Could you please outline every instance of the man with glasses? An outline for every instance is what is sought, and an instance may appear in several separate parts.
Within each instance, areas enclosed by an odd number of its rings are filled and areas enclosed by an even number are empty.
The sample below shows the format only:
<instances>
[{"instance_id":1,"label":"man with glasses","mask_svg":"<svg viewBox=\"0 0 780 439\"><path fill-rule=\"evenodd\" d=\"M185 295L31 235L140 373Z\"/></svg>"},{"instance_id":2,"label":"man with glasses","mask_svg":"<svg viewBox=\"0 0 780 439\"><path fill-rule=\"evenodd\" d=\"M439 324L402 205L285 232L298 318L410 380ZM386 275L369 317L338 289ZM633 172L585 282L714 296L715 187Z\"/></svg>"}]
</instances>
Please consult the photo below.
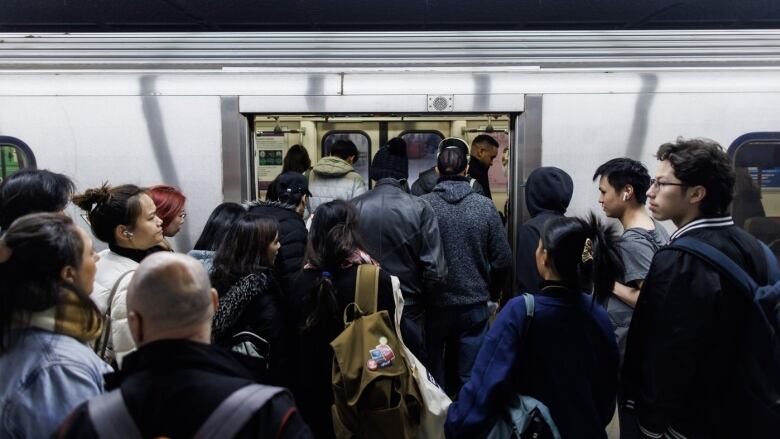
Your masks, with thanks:
<instances>
[{"instance_id":1,"label":"man with glasses","mask_svg":"<svg viewBox=\"0 0 780 439\"><path fill-rule=\"evenodd\" d=\"M734 385L736 375L750 373L736 367L744 346L744 334L751 304L736 284L702 259L675 246L675 241L682 237L704 241L722 252L742 267L761 285L767 284L769 276L767 256L757 240L735 225L729 213L735 178L734 171L722 147L713 141L699 139L679 140L659 147L657 157L660 162L647 194L651 213L656 220L671 220L679 228L671 237L671 243L655 255L641 290L629 331L623 376L627 409L636 411L643 437L656 438L667 437L676 438L742 437L746 424L761 431L766 418L758 420L755 402L740 398L742 389Z\"/></svg>"}]
</instances>

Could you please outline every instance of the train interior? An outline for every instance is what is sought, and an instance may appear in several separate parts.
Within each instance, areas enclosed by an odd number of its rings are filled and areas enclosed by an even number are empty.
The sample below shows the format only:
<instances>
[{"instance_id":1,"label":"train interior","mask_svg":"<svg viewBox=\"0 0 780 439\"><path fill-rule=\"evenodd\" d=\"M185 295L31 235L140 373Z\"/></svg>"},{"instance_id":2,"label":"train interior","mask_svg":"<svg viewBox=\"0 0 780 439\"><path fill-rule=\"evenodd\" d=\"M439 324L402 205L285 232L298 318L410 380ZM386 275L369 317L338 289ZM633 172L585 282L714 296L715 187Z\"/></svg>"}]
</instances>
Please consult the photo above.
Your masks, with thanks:
<instances>
[{"instance_id":1,"label":"train interior","mask_svg":"<svg viewBox=\"0 0 780 439\"><path fill-rule=\"evenodd\" d=\"M413 184L420 173L435 166L437 144L446 137L460 137L470 143L477 135L486 134L495 138L499 144L499 151L489 171L490 185L494 203L499 211L503 211L508 197L508 161L504 159L504 151L510 149L510 117L506 114L465 114L444 116L412 115L255 115L253 119L253 180L255 184L255 197L263 199L269 183L282 171L282 159L291 145L300 144L306 148L314 164L320 158L328 155L328 149L337 139L347 138L353 141L358 148L360 156L354 166L367 182L370 163L374 154L392 138L401 137L406 141L409 166L409 186Z\"/></svg>"}]
</instances>

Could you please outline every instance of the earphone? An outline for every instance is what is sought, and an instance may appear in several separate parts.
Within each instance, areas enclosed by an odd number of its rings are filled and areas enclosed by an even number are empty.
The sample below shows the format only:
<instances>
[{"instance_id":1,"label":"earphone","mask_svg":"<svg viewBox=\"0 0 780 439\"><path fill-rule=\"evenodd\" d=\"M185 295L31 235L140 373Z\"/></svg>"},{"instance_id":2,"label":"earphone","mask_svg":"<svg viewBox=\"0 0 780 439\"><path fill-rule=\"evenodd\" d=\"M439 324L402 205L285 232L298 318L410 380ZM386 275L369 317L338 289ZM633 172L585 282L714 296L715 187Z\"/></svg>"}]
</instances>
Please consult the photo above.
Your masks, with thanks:
<instances>
[{"instance_id":1,"label":"earphone","mask_svg":"<svg viewBox=\"0 0 780 439\"><path fill-rule=\"evenodd\" d=\"M124 236L129 239L133 237L133 233L129 231L125 230L123 233Z\"/></svg>"},{"instance_id":2,"label":"earphone","mask_svg":"<svg viewBox=\"0 0 780 439\"><path fill-rule=\"evenodd\" d=\"M624 192L623 195L622 200L624 201L628 201L628 194L629 196L628 192Z\"/></svg>"}]
</instances>

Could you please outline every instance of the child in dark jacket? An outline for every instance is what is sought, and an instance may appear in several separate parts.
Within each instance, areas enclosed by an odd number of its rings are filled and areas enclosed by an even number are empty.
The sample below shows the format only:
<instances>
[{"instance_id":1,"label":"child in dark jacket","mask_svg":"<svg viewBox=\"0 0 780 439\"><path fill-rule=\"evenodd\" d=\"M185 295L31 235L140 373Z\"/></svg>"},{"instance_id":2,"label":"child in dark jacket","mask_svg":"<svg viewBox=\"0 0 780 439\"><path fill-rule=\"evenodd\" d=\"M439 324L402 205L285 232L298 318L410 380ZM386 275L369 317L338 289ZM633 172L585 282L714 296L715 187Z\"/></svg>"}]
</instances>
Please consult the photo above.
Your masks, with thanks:
<instances>
[{"instance_id":1,"label":"child in dark jacket","mask_svg":"<svg viewBox=\"0 0 780 439\"><path fill-rule=\"evenodd\" d=\"M507 407L511 397L516 394L533 397L543 403L550 411L552 419L563 438L607 438L605 428L614 413L618 370L618 352L611 323L605 310L596 302L608 296L622 267L610 234L606 233L592 216L589 220L562 217L552 219L546 224L536 251L537 268L544 281L540 294L536 294L533 320L526 326L526 303L521 296L511 300L499 315L478 354L471 378L449 409L445 429L448 438L467 438L484 437ZM595 295L582 292L588 290L592 279Z\"/></svg>"}]
</instances>

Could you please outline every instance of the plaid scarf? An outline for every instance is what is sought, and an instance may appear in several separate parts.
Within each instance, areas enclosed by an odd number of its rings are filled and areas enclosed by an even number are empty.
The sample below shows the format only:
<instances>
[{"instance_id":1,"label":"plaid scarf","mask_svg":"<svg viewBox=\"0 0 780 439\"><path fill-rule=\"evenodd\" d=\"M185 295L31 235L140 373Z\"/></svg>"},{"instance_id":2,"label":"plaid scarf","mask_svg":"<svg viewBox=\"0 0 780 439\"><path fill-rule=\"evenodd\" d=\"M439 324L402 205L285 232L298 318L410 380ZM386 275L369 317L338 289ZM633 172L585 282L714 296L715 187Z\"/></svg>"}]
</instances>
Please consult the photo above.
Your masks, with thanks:
<instances>
[{"instance_id":1,"label":"plaid scarf","mask_svg":"<svg viewBox=\"0 0 780 439\"><path fill-rule=\"evenodd\" d=\"M75 292L67 290L60 296L60 302L55 306L42 311L27 314L28 319L22 320L25 327L32 327L50 331L70 336L82 342L89 342L96 339L100 335L103 328L103 319L98 311L84 302Z\"/></svg>"}]
</instances>

